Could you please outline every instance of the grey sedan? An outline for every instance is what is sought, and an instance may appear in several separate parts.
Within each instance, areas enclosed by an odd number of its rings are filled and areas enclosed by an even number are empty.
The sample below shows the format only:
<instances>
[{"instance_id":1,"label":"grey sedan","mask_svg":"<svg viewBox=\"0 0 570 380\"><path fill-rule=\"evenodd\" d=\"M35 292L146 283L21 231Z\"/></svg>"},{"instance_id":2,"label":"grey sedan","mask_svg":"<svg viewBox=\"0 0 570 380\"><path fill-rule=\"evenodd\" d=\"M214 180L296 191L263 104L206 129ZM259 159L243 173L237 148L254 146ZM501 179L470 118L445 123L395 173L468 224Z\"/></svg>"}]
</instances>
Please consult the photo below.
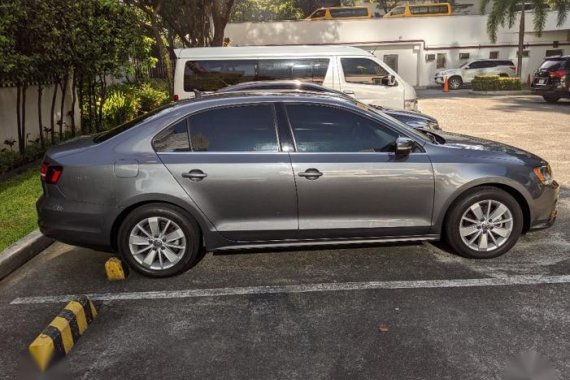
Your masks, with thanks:
<instances>
[{"instance_id":1,"label":"grey sedan","mask_svg":"<svg viewBox=\"0 0 570 380\"><path fill-rule=\"evenodd\" d=\"M555 220L559 186L553 179L549 164L532 154L513 147L471 137L430 131L419 132L357 101L332 96L301 93L251 94L234 93L214 95L172 105L99 135L83 137L53 148L46 154L41 171L43 194L37 203L41 231L46 235L67 243L119 252L132 268L148 276L161 277L181 273L196 264L204 250L226 250L239 248L433 240L445 239L458 254L473 258L491 258L503 254L515 245L521 233L550 226Z\"/></svg>"}]
</instances>

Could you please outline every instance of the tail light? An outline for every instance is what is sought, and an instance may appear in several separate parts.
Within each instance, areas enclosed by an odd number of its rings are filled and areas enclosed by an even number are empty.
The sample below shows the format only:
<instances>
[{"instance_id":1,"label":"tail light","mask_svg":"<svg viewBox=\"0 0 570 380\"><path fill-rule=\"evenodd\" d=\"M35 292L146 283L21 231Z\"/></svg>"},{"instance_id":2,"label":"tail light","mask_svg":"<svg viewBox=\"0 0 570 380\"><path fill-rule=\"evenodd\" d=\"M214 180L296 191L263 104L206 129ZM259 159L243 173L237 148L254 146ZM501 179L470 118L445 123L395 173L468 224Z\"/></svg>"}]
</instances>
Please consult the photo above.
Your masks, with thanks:
<instances>
[{"instance_id":1,"label":"tail light","mask_svg":"<svg viewBox=\"0 0 570 380\"><path fill-rule=\"evenodd\" d=\"M175 102L179 101L179 96L178 94L174 94L173 97L173 101L175 101Z\"/></svg>"},{"instance_id":2,"label":"tail light","mask_svg":"<svg viewBox=\"0 0 570 380\"><path fill-rule=\"evenodd\" d=\"M557 70L549 73L549 76L552 78L560 78L560 79L565 77L566 75L566 70L562 70L564 69L560 70Z\"/></svg>"},{"instance_id":3,"label":"tail light","mask_svg":"<svg viewBox=\"0 0 570 380\"><path fill-rule=\"evenodd\" d=\"M516 69L518 68L514 65L509 67L511 68L510 69L514 71L518 70Z\"/></svg>"},{"instance_id":4,"label":"tail light","mask_svg":"<svg viewBox=\"0 0 570 380\"><path fill-rule=\"evenodd\" d=\"M50 165L46 162L43 162L41 166L40 173L41 180L47 184L57 184L57 183L61 176L63 169L61 166Z\"/></svg>"}]
</instances>

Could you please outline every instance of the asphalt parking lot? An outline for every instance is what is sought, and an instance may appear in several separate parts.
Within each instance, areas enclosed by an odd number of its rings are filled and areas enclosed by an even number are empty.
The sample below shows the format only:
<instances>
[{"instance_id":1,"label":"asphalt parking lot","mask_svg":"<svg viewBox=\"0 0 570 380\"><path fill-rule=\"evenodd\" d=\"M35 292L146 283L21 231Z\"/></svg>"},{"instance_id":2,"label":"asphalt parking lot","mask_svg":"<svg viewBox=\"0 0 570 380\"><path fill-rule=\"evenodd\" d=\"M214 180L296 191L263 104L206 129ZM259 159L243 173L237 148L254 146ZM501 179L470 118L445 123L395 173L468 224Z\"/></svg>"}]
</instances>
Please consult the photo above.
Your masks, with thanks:
<instances>
[{"instance_id":1,"label":"asphalt parking lot","mask_svg":"<svg viewBox=\"0 0 570 380\"><path fill-rule=\"evenodd\" d=\"M549 160L562 187L558 221L550 230L528 234L507 255L487 261L473 261L450 254L440 244L416 244L344 247L337 249L246 251L229 254L208 254L193 270L172 279L152 280L133 274L124 282L107 282L103 266L109 255L56 243L0 283L0 377L7 378L30 376L26 347L63 307L68 294L90 294L95 301L100 315L68 356L53 369L53 377L78 378L257 378L261 379L352 378L421 379L504 379L510 367L535 366L529 356L541 358L559 379L570 379L570 149L570 102L552 105L532 96L482 98L461 90L445 94L435 90L420 91L420 109L439 119L443 129L493 139L529 150Z\"/></svg>"}]
</instances>

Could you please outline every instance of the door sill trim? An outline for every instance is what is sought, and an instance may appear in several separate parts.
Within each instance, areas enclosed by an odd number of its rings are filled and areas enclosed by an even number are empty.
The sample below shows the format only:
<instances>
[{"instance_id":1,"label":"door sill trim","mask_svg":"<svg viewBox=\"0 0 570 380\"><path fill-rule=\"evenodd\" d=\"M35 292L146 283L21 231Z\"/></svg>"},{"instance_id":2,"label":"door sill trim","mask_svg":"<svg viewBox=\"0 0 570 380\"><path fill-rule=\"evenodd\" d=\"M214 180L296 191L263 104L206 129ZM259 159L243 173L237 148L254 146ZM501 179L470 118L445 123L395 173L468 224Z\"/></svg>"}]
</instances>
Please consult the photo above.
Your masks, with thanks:
<instances>
[{"instance_id":1,"label":"door sill trim","mask_svg":"<svg viewBox=\"0 0 570 380\"><path fill-rule=\"evenodd\" d=\"M213 252L245 249L268 248L291 247L316 246L343 245L364 244L410 242L433 241L441 239L439 234L430 234L428 235L376 238L372 239L361 238L336 240L332 239L297 240L273 241L266 242L240 243L219 247L212 250Z\"/></svg>"}]
</instances>

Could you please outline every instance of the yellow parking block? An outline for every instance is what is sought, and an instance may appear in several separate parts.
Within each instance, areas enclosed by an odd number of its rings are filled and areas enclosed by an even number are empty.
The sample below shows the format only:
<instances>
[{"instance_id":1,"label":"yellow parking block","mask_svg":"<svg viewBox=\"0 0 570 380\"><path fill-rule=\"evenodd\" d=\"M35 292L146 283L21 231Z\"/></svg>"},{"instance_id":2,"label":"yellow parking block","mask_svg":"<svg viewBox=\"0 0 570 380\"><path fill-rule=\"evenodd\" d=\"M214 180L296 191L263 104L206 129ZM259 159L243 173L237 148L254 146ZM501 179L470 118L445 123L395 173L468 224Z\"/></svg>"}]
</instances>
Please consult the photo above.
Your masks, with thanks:
<instances>
[{"instance_id":1,"label":"yellow parking block","mask_svg":"<svg viewBox=\"0 0 570 380\"><path fill-rule=\"evenodd\" d=\"M112 257L106 261L105 266L106 275L108 280L111 281L123 280L127 278L128 272L128 267L123 265L120 259L116 257Z\"/></svg>"}]
</instances>

